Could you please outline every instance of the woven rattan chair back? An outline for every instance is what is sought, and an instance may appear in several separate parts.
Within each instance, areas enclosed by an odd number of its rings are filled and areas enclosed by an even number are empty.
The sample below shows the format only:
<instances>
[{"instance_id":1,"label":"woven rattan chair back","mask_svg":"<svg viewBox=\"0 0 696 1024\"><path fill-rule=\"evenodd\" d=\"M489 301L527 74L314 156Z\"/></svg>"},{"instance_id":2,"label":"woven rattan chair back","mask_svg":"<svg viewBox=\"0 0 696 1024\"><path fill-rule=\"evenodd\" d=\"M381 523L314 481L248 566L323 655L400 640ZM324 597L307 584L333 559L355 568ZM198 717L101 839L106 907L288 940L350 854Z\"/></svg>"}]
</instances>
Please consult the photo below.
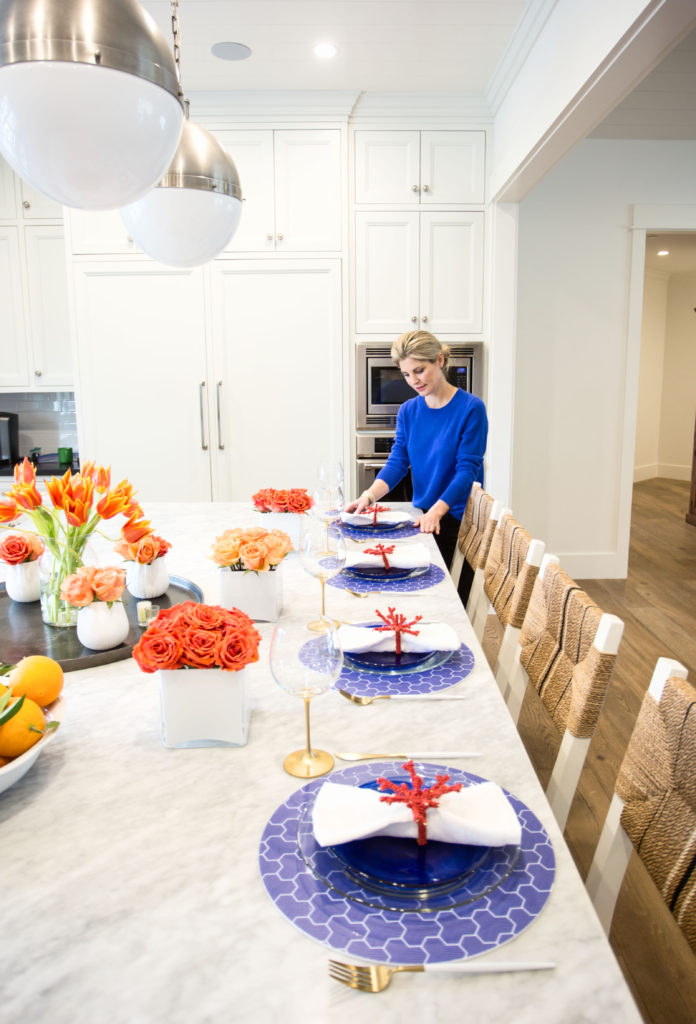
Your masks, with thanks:
<instances>
[{"instance_id":1,"label":"woven rattan chair back","mask_svg":"<svg viewBox=\"0 0 696 1024\"><path fill-rule=\"evenodd\" d=\"M491 513L495 500L479 485L474 485L467 502L459 531L457 543L459 550L472 569L482 568L486 562L497 520L491 520Z\"/></svg>"},{"instance_id":2,"label":"woven rattan chair back","mask_svg":"<svg viewBox=\"0 0 696 1024\"><path fill-rule=\"evenodd\" d=\"M594 643L603 612L558 564L548 564L542 577L536 580L519 638L520 660L549 714L560 731L567 730L575 737L588 738L593 735L615 663L616 653L602 653Z\"/></svg>"},{"instance_id":3,"label":"woven rattan chair back","mask_svg":"<svg viewBox=\"0 0 696 1024\"><path fill-rule=\"evenodd\" d=\"M528 554L534 542L528 532L510 515L504 515L494 533L484 571L484 590L492 607L503 626L521 627L523 622L538 572L541 554L534 560L537 564L529 564Z\"/></svg>"}]
</instances>

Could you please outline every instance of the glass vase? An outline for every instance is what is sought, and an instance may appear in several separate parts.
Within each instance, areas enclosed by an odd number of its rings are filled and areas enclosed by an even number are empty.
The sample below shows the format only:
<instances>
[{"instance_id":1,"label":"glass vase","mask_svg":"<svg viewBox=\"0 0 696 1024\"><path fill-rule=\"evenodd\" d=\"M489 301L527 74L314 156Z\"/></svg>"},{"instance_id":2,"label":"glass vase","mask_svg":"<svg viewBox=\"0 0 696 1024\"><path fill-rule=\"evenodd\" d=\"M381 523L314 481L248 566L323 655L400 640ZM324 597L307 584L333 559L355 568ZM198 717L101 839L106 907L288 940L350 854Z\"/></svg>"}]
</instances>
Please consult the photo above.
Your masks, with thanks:
<instances>
[{"instance_id":1,"label":"glass vase","mask_svg":"<svg viewBox=\"0 0 696 1024\"><path fill-rule=\"evenodd\" d=\"M42 621L48 625L60 628L74 628L77 624L78 608L72 606L60 597L60 592L63 581L83 564L83 554L68 548L61 548L58 555L54 555L47 547L40 559L39 564L40 598Z\"/></svg>"}]
</instances>

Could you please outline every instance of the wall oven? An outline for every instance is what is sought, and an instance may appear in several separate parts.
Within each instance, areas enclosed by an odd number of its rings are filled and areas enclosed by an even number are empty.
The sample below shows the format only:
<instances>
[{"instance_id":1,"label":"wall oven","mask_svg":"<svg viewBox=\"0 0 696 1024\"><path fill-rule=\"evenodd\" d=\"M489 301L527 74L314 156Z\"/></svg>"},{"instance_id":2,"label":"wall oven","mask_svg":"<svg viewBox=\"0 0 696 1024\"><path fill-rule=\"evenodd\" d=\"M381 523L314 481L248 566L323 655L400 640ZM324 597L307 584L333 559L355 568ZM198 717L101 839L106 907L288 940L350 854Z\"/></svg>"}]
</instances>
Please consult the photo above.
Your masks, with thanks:
<instances>
[{"instance_id":1,"label":"wall oven","mask_svg":"<svg viewBox=\"0 0 696 1024\"><path fill-rule=\"evenodd\" d=\"M356 344L356 442L355 446L356 494L368 489L386 462L395 436L396 417L401 403L415 396L415 392L405 382L398 367L393 364L390 357L391 344L383 342L368 341ZM482 342L450 344L449 382L482 398ZM413 493L409 474L389 495L390 501L411 501Z\"/></svg>"}]
</instances>

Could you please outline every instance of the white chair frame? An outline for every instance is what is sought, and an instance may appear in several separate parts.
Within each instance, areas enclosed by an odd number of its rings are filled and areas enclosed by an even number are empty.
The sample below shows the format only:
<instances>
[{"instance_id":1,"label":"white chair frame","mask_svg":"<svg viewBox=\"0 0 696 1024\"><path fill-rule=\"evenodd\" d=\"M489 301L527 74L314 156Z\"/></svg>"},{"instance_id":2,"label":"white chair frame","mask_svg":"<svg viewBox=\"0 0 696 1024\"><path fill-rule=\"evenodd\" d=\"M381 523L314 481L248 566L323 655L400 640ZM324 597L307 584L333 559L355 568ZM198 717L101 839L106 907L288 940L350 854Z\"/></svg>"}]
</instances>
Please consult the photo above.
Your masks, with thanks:
<instances>
[{"instance_id":1,"label":"white chair frame","mask_svg":"<svg viewBox=\"0 0 696 1024\"><path fill-rule=\"evenodd\" d=\"M605 932L609 934L617 900L634 846L619 821L625 804L618 794L614 793L586 881L586 887ZM684 679L688 677L687 669L680 663L672 659L660 658L657 662L648 691L659 704L665 684L669 678L674 676Z\"/></svg>"},{"instance_id":2,"label":"white chair frame","mask_svg":"<svg viewBox=\"0 0 696 1024\"><path fill-rule=\"evenodd\" d=\"M466 612L469 620L473 623L479 604L483 603L486 608L488 600L483 588L484 580L484 567L477 567L475 571L469 596L466 607ZM496 500L493 504L489 520L498 524L503 516L512 514L510 508L504 508L501 501Z\"/></svg>"},{"instance_id":3,"label":"white chair frame","mask_svg":"<svg viewBox=\"0 0 696 1024\"><path fill-rule=\"evenodd\" d=\"M484 589L485 572L481 570L481 595L470 619L478 640L482 641L488 616L492 614L496 615L495 610ZM534 538L530 544L524 564L537 567L541 565L545 549L545 542ZM496 530L502 529L505 516L512 516L510 510L506 509L501 513ZM514 631L515 627L506 627L506 632L508 628Z\"/></svg>"}]
</instances>

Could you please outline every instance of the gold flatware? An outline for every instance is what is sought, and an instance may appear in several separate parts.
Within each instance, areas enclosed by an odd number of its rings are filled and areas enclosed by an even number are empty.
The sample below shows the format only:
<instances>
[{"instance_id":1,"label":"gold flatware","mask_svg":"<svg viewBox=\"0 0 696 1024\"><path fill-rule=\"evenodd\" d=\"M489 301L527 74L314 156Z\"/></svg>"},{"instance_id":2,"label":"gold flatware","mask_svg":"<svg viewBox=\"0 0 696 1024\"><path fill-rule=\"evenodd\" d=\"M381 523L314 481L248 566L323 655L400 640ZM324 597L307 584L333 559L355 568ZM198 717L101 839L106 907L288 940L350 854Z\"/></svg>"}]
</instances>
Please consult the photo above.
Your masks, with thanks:
<instances>
[{"instance_id":1,"label":"gold flatware","mask_svg":"<svg viewBox=\"0 0 696 1024\"><path fill-rule=\"evenodd\" d=\"M365 706L379 700L407 700L432 701L445 700L449 701L464 700L468 700L468 695L461 694L457 695L421 694L382 694L371 696L359 696L339 688L339 693L348 700L359 705Z\"/></svg>"},{"instance_id":2,"label":"gold flatware","mask_svg":"<svg viewBox=\"0 0 696 1024\"><path fill-rule=\"evenodd\" d=\"M352 988L375 993L384 990L388 985L393 975L400 972L434 972L458 974L489 974L547 970L555 968L556 964L552 962L542 961L523 962L519 961L497 961L453 963L436 963L430 964L388 967L380 964L366 965L355 965L334 960L329 960L329 973L332 978Z\"/></svg>"},{"instance_id":3,"label":"gold flatware","mask_svg":"<svg viewBox=\"0 0 696 1024\"><path fill-rule=\"evenodd\" d=\"M455 758L473 758L480 757L480 753L457 751L436 751L432 752L408 753L368 753L346 752L335 753L335 757L347 761L357 761L375 759L398 759L422 761L431 760L439 760Z\"/></svg>"},{"instance_id":4,"label":"gold flatware","mask_svg":"<svg viewBox=\"0 0 696 1024\"><path fill-rule=\"evenodd\" d=\"M380 590L374 590L366 592L359 592L351 589L345 586L344 590L353 596L360 598L365 598L370 597L374 595L378 595L384 592Z\"/></svg>"}]
</instances>

